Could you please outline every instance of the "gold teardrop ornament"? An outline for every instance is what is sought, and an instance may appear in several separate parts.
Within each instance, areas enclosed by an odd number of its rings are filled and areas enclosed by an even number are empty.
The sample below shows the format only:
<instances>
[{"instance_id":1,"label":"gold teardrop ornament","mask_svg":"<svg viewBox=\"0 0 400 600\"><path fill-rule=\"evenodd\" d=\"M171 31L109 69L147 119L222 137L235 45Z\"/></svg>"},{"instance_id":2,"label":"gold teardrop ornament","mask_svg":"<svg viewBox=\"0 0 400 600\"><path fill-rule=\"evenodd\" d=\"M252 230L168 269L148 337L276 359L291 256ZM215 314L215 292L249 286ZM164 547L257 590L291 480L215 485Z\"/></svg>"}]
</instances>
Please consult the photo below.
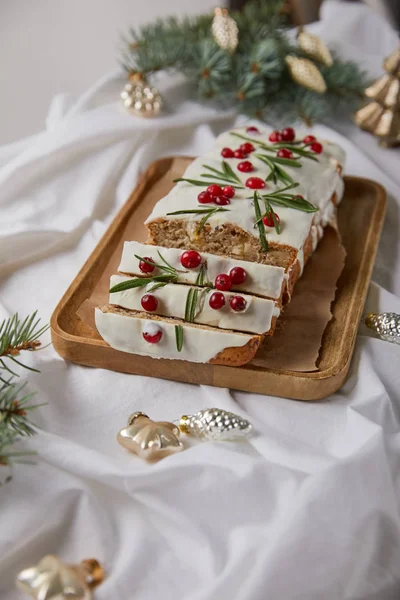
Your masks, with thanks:
<instances>
[{"instance_id":1,"label":"gold teardrop ornament","mask_svg":"<svg viewBox=\"0 0 400 600\"><path fill-rule=\"evenodd\" d=\"M291 76L294 81L300 85L311 90L321 94L326 93L327 87L324 78L318 69L310 60L303 58L298 58L292 55L285 56L285 59Z\"/></svg>"},{"instance_id":2,"label":"gold teardrop ornament","mask_svg":"<svg viewBox=\"0 0 400 600\"><path fill-rule=\"evenodd\" d=\"M303 30L300 30L297 39L298 45L300 49L314 60L320 62L329 67L333 65L333 59L331 53L327 47L317 35L309 33Z\"/></svg>"},{"instance_id":3,"label":"gold teardrop ornament","mask_svg":"<svg viewBox=\"0 0 400 600\"><path fill-rule=\"evenodd\" d=\"M136 454L146 460L154 461L183 450L183 444L179 441L180 431L178 426L169 422L158 422L152 421L146 414L139 412L135 412L129 417L128 426L119 432L117 439L121 446Z\"/></svg>"},{"instance_id":4,"label":"gold teardrop ornament","mask_svg":"<svg viewBox=\"0 0 400 600\"><path fill-rule=\"evenodd\" d=\"M51 555L47 555L40 560L37 564L22 571L18 575L16 581L17 588L35 600L68 600L73 598L76 600L92 600L92 588L101 583L104 578L104 572L99 562L95 559L84 560L79 565L73 565L67 564L62 561L57 556Z\"/></svg>"},{"instance_id":5,"label":"gold teardrop ornament","mask_svg":"<svg viewBox=\"0 0 400 600\"><path fill-rule=\"evenodd\" d=\"M215 8L213 21L211 27L213 38L220 48L228 52L232 53L236 50L238 43L239 30L236 22L229 14L228 10L225 8Z\"/></svg>"}]
</instances>

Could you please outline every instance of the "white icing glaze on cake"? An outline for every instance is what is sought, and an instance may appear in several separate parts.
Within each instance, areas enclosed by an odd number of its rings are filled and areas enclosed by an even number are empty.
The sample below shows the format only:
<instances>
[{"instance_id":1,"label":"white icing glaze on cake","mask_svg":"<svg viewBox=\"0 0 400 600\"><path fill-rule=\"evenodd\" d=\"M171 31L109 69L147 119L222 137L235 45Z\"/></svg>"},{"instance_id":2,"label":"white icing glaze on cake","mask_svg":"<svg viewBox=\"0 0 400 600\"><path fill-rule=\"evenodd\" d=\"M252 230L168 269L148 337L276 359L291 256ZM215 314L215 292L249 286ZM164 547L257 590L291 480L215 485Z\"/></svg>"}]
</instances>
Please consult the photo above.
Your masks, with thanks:
<instances>
[{"instance_id":1,"label":"white icing glaze on cake","mask_svg":"<svg viewBox=\"0 0 400 600\"><path fill-rule=\"evenodd\" d=\"M300 194L319 208L319 218L325 224L329 221L334 210L331 200L332 195L339 192L338 201L340 200L342 187L340 174L337 169L337 161L344 161L344 153L336 144L321 140L325 151L316 156L318 162L304 158L300 159L302 168L286 167L285 169L299 185L292 193ZM169 193L156 204L146 223L159 219L181 219L188 222L187 230L195 235L196 224L200 219L199 215L189 214L166 216L171 212L202 207L213 207L214 205L199 205L197 199L199 192L206 188L206 182L203 188L179 181ZM281 233L277 234L274 228L266 227L267 240L278 244L287 245L300 250L309 234L315 213L308 213L285 207L276 207L275 210L279 215L281 223ZM254 226L255 217L253 203L249 198L254 192L246 188L237 190L228 208L229 212L216 213L207 221L212 228L225 223L233 223L257 238L258 234ZM223 147L237 148L245 141L232 135L232 132L226 132L219 136L212 151L200 158L195 159L183 176L190 179L202 179L201 174L205 172L204 163L220 170L222 158L220 152ZM255 157L255 153L251 153L245 160L250 160L255 168L251 173L242 173L237 170L237 165L242 159L226 159L244 185L249 177L256 176L264 179L269 173L269 167L264 163ZM246 134L246 128L233 130L246 136L269 144L268 137L271 129L263 128L260 135ZM280 188L282 184L275 185L269 181L268 192Z\"/></svg>"},{"instance_id":2,"label":"white icing glaze on cake","mask_svg":"<svg viewBox=\"0 0 400 600\"><path fill-rule=\"evenodd\" d=\"M124 352L157 358L177 359L200 363L206 363L215 357L226 348L235 347L244 347L254 336L241 333L230 332L218 329L203 329L186 324L182 324L184 331L183 347L181 352L177 351L175 329L175 324L170 322L157 321L157 325L162 328L163 334L160 342L153 344L146 342L143 337L143 331L145 327L152 323L151 319L144 319L129 315L123 315L104 311L96 307L95 312L96 327L101 336L111 347Z\"/></svg>"},{"instance_id":3,"label":"white icing glaze on cake","mask_svg":"<svg viewBox=\"0 0 400 600\"><path fill-rule=\"evenodd\" d=\"M209 291L205 288L197 288L199 293L194 322L224 329L257 333L261 334L266 333L270 330L273 316L278 317L280 312L274 301L244 294L240 294L246 301L246 309L241 312L235 312L230 308L229 299L239 293L235 292L221 292L225 298L225 306L217 310L212 309L209 305L209 299L214 290ZM151 292L158 299L158 306L154 314L165 316L172 316L184 320L187 295L191 286L170 283ZM109 303L133 310L142 311L141 299L147 292L147 288L133 288L119 292L111 293L109 299ZM112 275L111 280L111 287L131 278L118 275ZM150 288L152 283L146 287Z\"/></svg>"},{"instance_id":4,"label":"white icing glaze on cake","mask_svg":"<svg viewBox=\"0 0 400 600\"><path fill-rule=\"evenodd\" d=\"M213 283L217 275L223 273L228 274L231 269L236 266L242 267L247 273L246 281L242 284L233 286L233 290L241 292L247 292L274 299L280 299L285 279L285 272L283 268L269 265L265 265L258 263L232 259L206 253L200 253L203 259L207 264L207 279ZM139 261L134 255L151 257L155 262L160 263L159 251L169 264L178 270L186 271L179 274L179 282L186 283L195 283L200 268L184 270L179 260L184 250L171 248L171 249L143 244L133 241L124 243L121 261L118 270L123 273L144 276L139 267ZM159 271L153 272L159 274Z\"/></svg>"}]
</instances>

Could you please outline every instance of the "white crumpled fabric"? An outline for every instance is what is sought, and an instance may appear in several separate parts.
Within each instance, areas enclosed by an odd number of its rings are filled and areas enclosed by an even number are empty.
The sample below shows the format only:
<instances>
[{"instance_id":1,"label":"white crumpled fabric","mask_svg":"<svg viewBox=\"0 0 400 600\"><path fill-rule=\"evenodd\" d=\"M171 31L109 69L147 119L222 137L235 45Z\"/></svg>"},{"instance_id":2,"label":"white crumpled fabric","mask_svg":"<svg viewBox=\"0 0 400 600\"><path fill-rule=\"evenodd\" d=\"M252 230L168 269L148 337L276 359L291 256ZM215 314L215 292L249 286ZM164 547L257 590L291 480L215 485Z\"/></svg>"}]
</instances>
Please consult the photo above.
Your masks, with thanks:
<instances>
[{"instance_id":1,"label":"white crumpled fabric","mask_svg":"<svg viewBox=\"0 0 400 600\"><path fill-rule=\"evenodd\" d=\"M13 581L19 570L38 561L44 554L55 553L71 563L93 555L105 564L107 579L94 593L98 600L153 600L157 598L195 600L395 600L400 597L400 392L400 347L375 339L365 327L360 330L349 376L343 388L324 402L309 403L116 373L65 363L51 347L26 358L42 373L29 375L29 385L38 391L37 401L48 403L33 415L41 433L21 446L38 453L36 466L15 466L12 482L0 487L0 599L18 600ZM139 173L153 160L165 155L202 153L212 145L215 135L235 123L233 116L185 99L185 84L167 78L158 83L166 93L166 113L156 120L141 120L124 113L116 104L124 78L113 72L79 98L56 96L50 110L45 132L0 149L0 231L1 317L38 309L45 321L133 188ZM347 173L376 179L389 189L388 212L368 301L368 310L400 312L399 208L400 204L400 151L380 149L374 138L350 125L337 124L331 129L316 126L315 133L337 140L348 151ZM115 439L131 411L143 410L155 419L169 420L212 406L234 411L250 419L256 432L248 443L191 443L189 449L151 466L123 450ZM344 56L361 61L373 77L380 74L382 58L395 48L398 40L387 24L362 5L326 2L322 21L311 27Z\"/></svg>"}]
</instances>

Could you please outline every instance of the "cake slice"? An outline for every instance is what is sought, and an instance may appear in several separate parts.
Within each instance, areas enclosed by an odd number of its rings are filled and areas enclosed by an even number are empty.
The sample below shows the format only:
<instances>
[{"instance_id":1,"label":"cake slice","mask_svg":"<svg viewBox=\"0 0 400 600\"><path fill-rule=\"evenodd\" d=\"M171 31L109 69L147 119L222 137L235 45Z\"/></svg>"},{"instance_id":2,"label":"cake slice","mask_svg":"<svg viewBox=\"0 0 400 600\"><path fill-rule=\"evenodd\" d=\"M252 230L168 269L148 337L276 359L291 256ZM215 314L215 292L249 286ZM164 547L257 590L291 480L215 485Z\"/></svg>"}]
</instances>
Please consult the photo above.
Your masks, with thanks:
<instances>
[{"instance_id":1,"label":"cake slice","mask_svg":"<svg viewBox=\"0 0 400 600\"><path fill-rule=\"evenodd\" d=\"M190 323L176 319L129 310L111 305L95 309L95 318L96 326L101 336L111 347L124 352L157 358L176 359L200 363L208 363L233 366L241 366L253 358L262 340L262 336L226 330Z\"/></svg>"}]
</instances>

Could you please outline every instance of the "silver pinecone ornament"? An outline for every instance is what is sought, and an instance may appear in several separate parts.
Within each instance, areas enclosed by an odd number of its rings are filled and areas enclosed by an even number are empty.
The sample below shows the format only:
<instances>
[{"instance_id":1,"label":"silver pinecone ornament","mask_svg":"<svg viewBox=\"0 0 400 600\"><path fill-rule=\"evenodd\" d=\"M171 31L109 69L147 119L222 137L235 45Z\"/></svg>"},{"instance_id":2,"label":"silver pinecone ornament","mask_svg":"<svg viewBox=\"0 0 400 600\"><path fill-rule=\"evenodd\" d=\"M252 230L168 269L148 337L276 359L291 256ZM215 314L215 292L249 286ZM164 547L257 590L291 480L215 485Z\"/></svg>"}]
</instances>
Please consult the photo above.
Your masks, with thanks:
<instances>
[{"instance_id":1,"label":"silver pinecone ornament","mask_svg":"<svg viewBox=\"0 0 400 600\"><path fill-rule=\"evenodd\" d=\"M233 18L229 16L228 10L225 8L216 8L214 11L215 16L214 16L211 27L213 38L220 48L229 52L233 53L236 49L238 45L238 36L239 32L237 24Z\"/></svg>"},{"instance_id":2,"label":"silver pinecone ornament","mask_svg":"<svg viewBox=\"0 0 400 600\"><path fill-rule=\"evenodd\" d=\"M365 324L377 334L382 339L394 343L400 344L400 314L390 312L381 314L369 313L365 319Z\"/></svg>"},{"instance_id":3,"label":"silver pinecone ornament","mask_svg":"<svg viewBox=\"0 0 400 600\"><path fill-rule=\"evenodd\" d=\"M146 81L141 74L135 73L130 75L128 82L121 93L121 97L124 108L138 116L145 117L154 117L160 112L162 105L162 100L157 88L150 86Z\"/></svg>"},{"instance_id":4,"label":"silver pinecone ornament","mask_svg":"<svg viewBox=\"0 0 400 600\"><path fill-rule=\"evenodd\" d=\"M249 436L252 431L252 426L250 422L231 412L216 408L209 408L198 412L190 416L183 415L180 419L180 428L182 432L200 439L219 441L229 440Z\"/></svg>"}]
</instances>

